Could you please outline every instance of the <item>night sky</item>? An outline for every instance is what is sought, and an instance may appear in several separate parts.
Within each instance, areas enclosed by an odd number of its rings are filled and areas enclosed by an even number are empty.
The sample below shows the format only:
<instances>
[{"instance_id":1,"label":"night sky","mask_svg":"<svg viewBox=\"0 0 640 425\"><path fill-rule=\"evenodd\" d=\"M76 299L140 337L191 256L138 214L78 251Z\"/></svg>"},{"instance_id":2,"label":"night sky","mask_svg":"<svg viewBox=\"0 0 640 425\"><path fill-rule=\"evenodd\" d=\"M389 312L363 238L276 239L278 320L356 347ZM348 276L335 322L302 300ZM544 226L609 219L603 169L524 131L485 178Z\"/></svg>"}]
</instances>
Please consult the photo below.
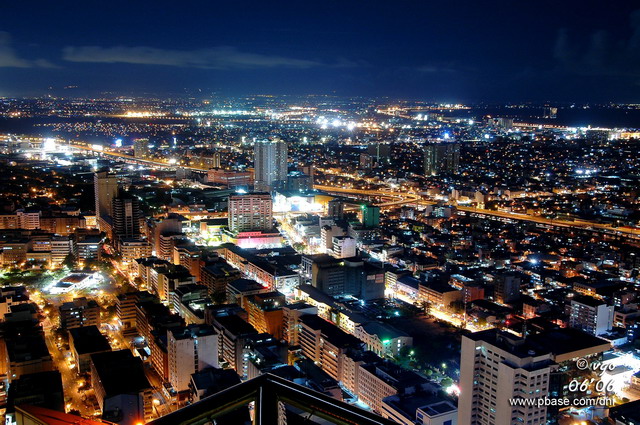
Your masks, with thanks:
<instances>
[{"instance_id":1,"label":"night sky","mask_svg":"<svg viewBox=\"0 0 640 425\"><path fill-rule=\"evenodd\" d=\"M132 1L126 2L110 1L7 1L0 3L0 96L25 96L49 94L69 96L96 95L102 93L136 95L208 95L213 92L231 96L251 94L330 94L344 96L382 96L433 101L519 101L640 102L640 3L628 1L533 1L521 0L499 1L276 1Z\"/></svg>"}]
</instances>

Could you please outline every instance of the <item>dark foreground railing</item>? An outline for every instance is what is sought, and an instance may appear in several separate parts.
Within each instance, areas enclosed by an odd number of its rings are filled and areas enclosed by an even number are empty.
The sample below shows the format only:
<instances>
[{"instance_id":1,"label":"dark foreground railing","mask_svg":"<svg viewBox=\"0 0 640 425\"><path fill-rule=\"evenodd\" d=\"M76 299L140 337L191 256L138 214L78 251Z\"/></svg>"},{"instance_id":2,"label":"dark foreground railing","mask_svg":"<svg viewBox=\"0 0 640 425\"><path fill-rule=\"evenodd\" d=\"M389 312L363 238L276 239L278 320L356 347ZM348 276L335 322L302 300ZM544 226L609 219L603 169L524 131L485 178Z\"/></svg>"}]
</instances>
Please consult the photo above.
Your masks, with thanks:
<instances>
[{"instance_id":1,"label":"dark foreground railing","mask_svg":"<svg viewBox=\"0 0 640 425\"><path fill-rule=\"evenodd\" d=\"M194 404L148 423L148 425L203 425L211 423L226 425L224 421L215 421L220 417L247 405L251 402L255 402L253 425L282 425L287 423L284 406L290 406L297 410L306 412L306 419L313 423L313 417L321 418L332 423L342 425L397 425L397 423L305 387L271 374L266 374L234 386L206 398Z\"/></svg>"}]
</instances>

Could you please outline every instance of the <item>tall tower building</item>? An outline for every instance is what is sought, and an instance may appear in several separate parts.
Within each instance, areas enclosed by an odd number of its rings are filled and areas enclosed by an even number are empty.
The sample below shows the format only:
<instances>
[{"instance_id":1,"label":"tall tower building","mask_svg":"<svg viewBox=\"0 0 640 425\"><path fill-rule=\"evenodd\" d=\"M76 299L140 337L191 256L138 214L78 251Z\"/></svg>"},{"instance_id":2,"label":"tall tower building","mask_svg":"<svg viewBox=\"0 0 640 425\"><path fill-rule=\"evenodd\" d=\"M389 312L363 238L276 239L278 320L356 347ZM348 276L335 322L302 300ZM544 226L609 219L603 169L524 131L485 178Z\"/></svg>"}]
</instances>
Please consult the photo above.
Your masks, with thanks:
<instances>
[{"instance_id":1,"label":"tall tower building","mask_svg":"<svg viewBox=\"0 0 640 425\"><path fill-rule=\"evenodd\" d=\"M169 381L177 392L188 391L191 379L191 375L204 369L210 367L218 367L219 346L218 335L212 327L208 325L190 325L183 328L175 328L167 330L167 349Z\"/></svg>"},{"instance_id":2,"label":"tall tower building","mask_svg":"<svg viewBox=\"0 0 640 425\"><path fill-rule=\"evenodd\" d=\"M367 228L373 228L378 226L380 221L380 207L372 205L361 205L362 217L361 221L363 226Z\"/></svg>"},{"instance_id":3,"label":"tall tower building","mask_svg":"<svg viewBox=\"0 0 640 425\"><path fill-rule=\"evenodd\" d=\"M286 183L287 177L287 143L280 140L265 140L261 141L257 141L254 146L255 190L268 192L273 190Z\"/></svg>"},{"instance_id":4,"label":"tall tower building","mask_svg":"<svg viewBox=\"0 0 640 425\"><path fill-rule=\"evenodd\" d=\"M267 231L272 229L273 225L273 207L270 193L250 193L248 194L238 194L229 196L228 209L228 226L232 232L259 231Z\"/></svg>"},{"instance_id":5,"label":"tall tower building","mask_svg":"<svg viewBox=\"0 0 640 425\"><path fill-rule=\"evenodd\" d=\"M458 173L460 156L460 145L457 143L435 143L425 145L424 152L424 172L426 176L434 176L440 174L454 174Z\"/></svg>"},{"instance_id":6,"label":"tall tower building","mask_svg":"<svg viewBox=\"0 0 640 425\"><path fill-rule=\"evenodd\" d=\"M132 238L139 237L141 233L140 223L142 218L142 216L138 199L130 195L129 194L117 196L113 201L113 234L118 238Z\"/></svg>"},{"instance_id":7,"label":"tall tower building","mask_svg":"<svg viewBox=\"0 0 640 425\"><path fill-rule=\"evenodd\" d=\"M95 209L99 229L104 230L101 225L101 221L109 221L112 214L113 200L118 194L118 186L116 174L105 171L100 171L94 174Z\"/></svg>"},{"instance_id":8,"label":"tall tower building","mask_svg":"<svg viewBox=\"0 0 640 425\"><path fill-rule=\"evenodd\" d=\"M385 164L389 164L391 161L391 145L388 143L374 143L367 146L367 152L372 158L378 166Z\"/></svg>"},{"instance_id":9,"label":"tall tower building","mask_svg":"<svg viewBox=\"0 0 640 425\"><path fill-rule=\"evenodd\" d=\"M552 354L548 351L535 349L523 339L509 333L493 329L474 333L462 337L460 384L460 396L458 406L458 423L468 425L510 425L521 424L542 425L547 423L547 407L534 404L511 405L510 401L518 398L535 400L549 394L551 370L555 365Z\"/></svg>"},{"instance_id":10,"label":"tall tower building","mask_svg":"<svg viewBox=\"0 0 640 425\"><path fill-rule=\"evenodd\" d=\"M145 159L150 157L149 139L137 139L133 141L134 155L135 158Z\"/></svg>"}]
</instances>

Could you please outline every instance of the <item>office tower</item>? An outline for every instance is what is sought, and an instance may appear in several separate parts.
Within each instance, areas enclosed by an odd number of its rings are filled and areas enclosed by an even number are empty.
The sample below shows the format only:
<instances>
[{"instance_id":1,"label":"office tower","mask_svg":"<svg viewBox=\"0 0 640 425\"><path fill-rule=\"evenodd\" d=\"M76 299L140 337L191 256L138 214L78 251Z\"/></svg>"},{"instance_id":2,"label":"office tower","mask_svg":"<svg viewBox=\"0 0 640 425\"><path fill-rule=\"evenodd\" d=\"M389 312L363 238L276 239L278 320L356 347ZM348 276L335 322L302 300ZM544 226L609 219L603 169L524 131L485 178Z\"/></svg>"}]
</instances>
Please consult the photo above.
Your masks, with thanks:
<instances>
[{"instance_id":1,"label":"office tower","mask_svg":"<svg viewBox=\"0 0 640 425\"><path fill-rule=\"evenodd\" d=\"M434 176L440 174L458 174L460 154L460 145L457 143L434 143L425 145L424 152L424 172L426 176Z\"/></svg>"},{"instance_id":2,"label":"office tower","mask_svg":"<svg viewBox=\"0 0 640 425\"><path fill-rule=\"evenodd\" d=\"M362 220L361 221L363 226L366 228L371 228L379 226L380 214L380 208L376 206L370 205L361 205Z\"/></svg>"},{"instance_id":3,"label":"office tower","mask_svg":"<svg viewBox=\"0 0 640 425\"><path fill-rule=\"evenodd\" d=\"M371 169L373 166L373 156L367 153L361 153L359 157L359 167L366 170Z\"/></svg>"},{"instance_id":4,"label":"office tower","mask_svg":"<svg viewBox=\"0 0 640 425\"><path fill-rule=\"evenodd\" d=\"M605 333L611 329L613 324L614 310L614 306L605 304L605 302L589 296L576 296L571 300L570 315L570 327L581 330L592 335L597 336Z\"/></svg>"},{"instance_id":5,"label":"office tower","mask_svg":"<svg viewBox=\"0 0 640 425\"><path fill-rule=\"evenodd\" d=\"M149 139L136 139L133 143L134 153L134 157L141 159L146 159L150 157Z\"/></svg>"},{"instance_id":6,"label":"office tower","mask_svg":"<svg viewBox=\"0 0 640 425\"><path fill-rule=\"evenodd\" d=\"M333 199L327 203L327 216L336 219L340 219L344 218L344 202L339 199Z\"/></svg>"},{"instance_id":7,"label":"office tower","mask_svg":"<svg viewBox=\"0 0 640 425\"><path fill-rule=\"evenodd\" d=\"M169 381L175 391L180 392L189 390L189 384L191 380L191 375L201 371L209 367L218 367L219 347L218 335L214 329L208 325L190 325L186 327L167 329L167 346Z\"/></svg>"},{"instance_id":8,"label":"office tower","mask_svg":"<svg viewBox=\"0 0 640 425\"><path fill-rule=\"evenodd\" d=\"M273 209L271 195L267 193L252 193L248 194L238 194L229 196L228 211L228 226L232 232L259 231L267 231L273 229Z\"/></svg>"},{"instance_id":9,"label":"office tower","mask_svg":"<svg viewBox=\"0 0 640 425\"><path fill-rule=\"evenodd\" d=\"M512 406L509 401L517 398L536 399L549 394L550 378L554 363L551 352L545 350L539 351L522 339L506 332L493 329L463 336L461 356L459 412L458 423L468 425L511 425L519 423L535 425L547 424L547 406L529 405Z\"/></svg>"},{"instance_id":10,"label":"office tower","mask_svg":"<svg viewBox=\"0 0 640 425\"><path fill-rule=\"evenodd\" d=\"M100 326L100 306L93 300L89 300L85 297L76 298L72 301L63 303L59 308L60 323L60 327L66 330L86 326Z\"/></svg>"},{"instance_id":11,"label":"office tower","mask_svg":"<svg viewBox=\"0 0 640 425\"><path fill-rule=\"evenodd\" d=\"M95 209L99 229L104 230L104 223L101 227L101 221L109 221L112 213L112 206L113 200L118 194L118 186L116 174L106 171L101 171L94 174Z\"/></svg>"},{"instance_id":12,"label":"office tower","mask_svg":"<svg viewBox=\"0 0 640 425\"><path fill-rule=\"evenodd\" d=\"M299 171L291 171L287 176L286 189L290 191L299 192L304 192L312 189L312 184L311 177Z\"/></svg>"},{"instance_id":13,"label":"office tower","mask_svg":"<svg viewBox=\"0 0 640 425\"><path fill-rule=\"evenodd\" d=\"M499 303L505 304L519 299L521 295L520 289L521 289L522 280L520 276L515 273L503 273L496 276L495 281L494 294L495 292L495 300Z\"/></svg>"},{"instance_id":14,"label":"office tower","mask_svg":"<svg viewBox=\"0 0 640 425\"><path fill-rule=\"evenodd\" d=\"M176 214L169 214L168 216L160 220L153 220L148 223L149 230L148 232L148 236L151 242L154 255L170 261L173 259L173 247L169 242L171 236L182 234L182 218Z\"/></svg>"},{"instance_id":15,"label":"office tower","mask_svg":"<svg viewBox=\"0 0 640 425\"><path fill-rule=\"evenodd\" d=\"M113 220L113 233L115 237L119 239L126 238L135 238L141 235L140 224L142 216L138 199L128 194L124 194L114 198L112 210Z\"/></svg>"},{"instance_id":16,"label":"office tower","mask_svg":"<svg viewBox=\"0 0 640 425\"><path fill-rule=\"evenodd\" d=\"M377 165L381 165L390 163L391 157L391 145L387 143L374 143L367 146L367 153L370 155Z\"/></svg>"},{"instance_id":17,"label":"office tower","mask_svg":"<svg viewBox=\"0 0 640 425\"><path fill-rule=\"evenodd\" d=\"M257 191L264 191L268 192L283 185L287 179L287 143L280 140L264 140L262 141L257 141L254 146L255 189Z\"/></svg>"}]
</instances>

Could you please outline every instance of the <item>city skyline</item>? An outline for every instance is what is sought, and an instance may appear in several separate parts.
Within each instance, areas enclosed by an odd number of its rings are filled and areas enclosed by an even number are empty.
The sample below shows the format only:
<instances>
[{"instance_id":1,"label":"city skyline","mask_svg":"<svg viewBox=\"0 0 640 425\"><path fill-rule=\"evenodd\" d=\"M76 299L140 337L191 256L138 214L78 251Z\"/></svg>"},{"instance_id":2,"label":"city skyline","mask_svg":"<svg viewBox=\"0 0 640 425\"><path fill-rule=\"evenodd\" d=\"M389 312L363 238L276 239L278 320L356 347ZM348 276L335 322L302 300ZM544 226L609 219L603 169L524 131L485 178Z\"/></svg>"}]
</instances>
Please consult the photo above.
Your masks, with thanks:
<instances>
[{"instance_id":1,"label":"city skyline","mask_svg":"<svg viewBox=\"0 0 640 425\"><path fill-rule=\"evenodd\" d=\"M640 419L640 100L640 5L586 1L491 2L449 1L212 2L203 0L139 2L37 2L0 3L0 120L0 422L9 425L294 425L638 425Z\"/></svg>"}]
</instances>

